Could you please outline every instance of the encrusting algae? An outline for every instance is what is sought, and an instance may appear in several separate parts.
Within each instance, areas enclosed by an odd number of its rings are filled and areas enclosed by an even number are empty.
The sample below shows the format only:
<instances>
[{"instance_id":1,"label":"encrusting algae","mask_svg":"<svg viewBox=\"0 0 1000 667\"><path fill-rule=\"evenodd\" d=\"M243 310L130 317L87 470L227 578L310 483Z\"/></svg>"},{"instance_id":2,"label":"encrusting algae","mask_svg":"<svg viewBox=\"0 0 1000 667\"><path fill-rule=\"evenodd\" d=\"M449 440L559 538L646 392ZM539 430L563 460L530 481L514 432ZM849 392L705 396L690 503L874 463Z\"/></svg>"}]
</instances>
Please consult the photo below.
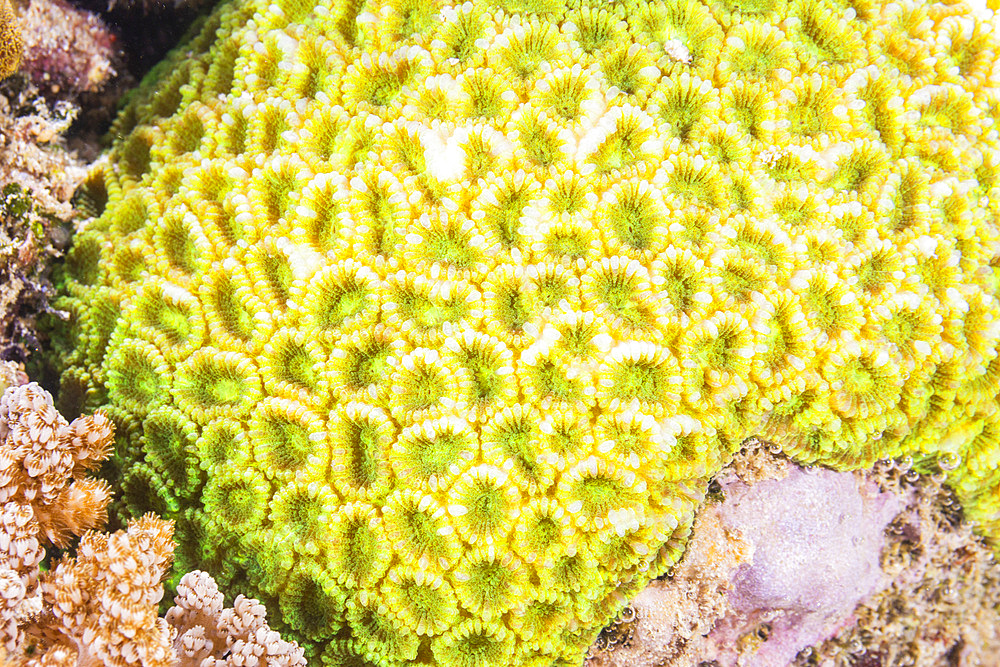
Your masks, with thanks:
<instances>
[{"instance_id":1,"label":"encrusting algae","mask_svg":"<svg viewBox=\"0 0 1000 667\"><path fill-rule=\"evenodd\" d=\"M789 0L659 0L651 2L359 0L351 2L234 2L223 6L141 86L114 126L115 144L82 193L97 216L76 237L64 278L61 404L69 413L100 408L115 422L118 440L111 475L124 494L119 517L154 511L177 522L177 570L206 569L227 589L263 599L283 635L299 640L312 664L577 665L596 635L634 593L677 561L707 482L751 434L779 444L794 460L847 470L906 455L927 469L942 470L985 536L1000 538L1000 300L1000 104L995 37L965 3Z\"/></svg>"}]
</instances>

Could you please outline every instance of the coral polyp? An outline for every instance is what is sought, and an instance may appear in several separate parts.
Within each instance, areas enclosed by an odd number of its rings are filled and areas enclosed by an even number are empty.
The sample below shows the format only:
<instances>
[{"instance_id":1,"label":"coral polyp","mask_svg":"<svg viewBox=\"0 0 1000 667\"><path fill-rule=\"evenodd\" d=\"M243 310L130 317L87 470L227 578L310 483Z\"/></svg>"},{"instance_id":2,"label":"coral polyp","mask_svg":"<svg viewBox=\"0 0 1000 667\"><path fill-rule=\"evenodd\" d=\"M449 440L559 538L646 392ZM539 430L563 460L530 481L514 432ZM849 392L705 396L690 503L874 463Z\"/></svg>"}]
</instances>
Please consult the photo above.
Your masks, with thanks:
<instances>
[{"instance_id":1,"label":"coral polyp","mask_svg":"<svg viewBox=\"0 0 1000 667\"><path fill-rule=\"evenodd\" d=\"M61 306L71 317L57 332L66 412L102 410L117 424L118 444L109 472L124 492L116 516L156 510L177 521L178 570L207 569L228 589L264 600L278 629L301 642L312 664L572 665L629 596L676 562L709 480L753 434L767 438L800 462L848 469L909 455L922 470L942 470L986 538L1000 540L998 385L1000 381L1000 125L996 39L973 9L960 3L721 0L471 0L236 0L220 7L136 92L114 126L112 148L86 181L90 200L107 202L78 235L66 261Z\"/></svg>"}]
</instances>

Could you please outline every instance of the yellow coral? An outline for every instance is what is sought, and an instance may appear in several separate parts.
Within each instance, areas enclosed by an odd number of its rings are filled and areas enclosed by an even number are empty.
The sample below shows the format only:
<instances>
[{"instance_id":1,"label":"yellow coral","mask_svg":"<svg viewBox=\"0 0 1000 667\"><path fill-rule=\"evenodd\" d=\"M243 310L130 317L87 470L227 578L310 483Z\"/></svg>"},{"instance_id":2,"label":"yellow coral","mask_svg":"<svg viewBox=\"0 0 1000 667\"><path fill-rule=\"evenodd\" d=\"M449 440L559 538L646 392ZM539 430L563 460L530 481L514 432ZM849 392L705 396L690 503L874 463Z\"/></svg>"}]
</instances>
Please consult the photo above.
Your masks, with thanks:
<instances>
[{"instance_id":1,"label":"yellow coral","mask_svg":"<svg viewBox=\"0 0 1000 667\"><path fill-rule=\"evenodd\" d=\"M74 316L62 337L64 399L86 409L104 406L119 428L117 474L130 513L157 509L177 520L181 567L199 566L260 594L316 661L358 656L384 666L419 660L442 665L555 664L576 660L626 596L675 562L706 483L749 435L764 434L801 461L850 468L906 453L933 469L939 456L968 511L993 539L1000 528L996 428L1000 330L995 39L961 3L699 0L412 2L404 0L241 0L224 6L144 85L114 125L115 145L89 178L88 193L105 208L77 238L66 267L64 308Z\"/></svg>"},{"instance_id":2,"label":"yellow coral","mask_svg":"<svg viewBox=\"0 0 1000 667\"><path fill-rule=\"evenodd\" d=\"M0 0L0 79L4 78L15 72L20 64L22 53L22 40L16 17L10 0Z\"/></svg>"}]
</instances>

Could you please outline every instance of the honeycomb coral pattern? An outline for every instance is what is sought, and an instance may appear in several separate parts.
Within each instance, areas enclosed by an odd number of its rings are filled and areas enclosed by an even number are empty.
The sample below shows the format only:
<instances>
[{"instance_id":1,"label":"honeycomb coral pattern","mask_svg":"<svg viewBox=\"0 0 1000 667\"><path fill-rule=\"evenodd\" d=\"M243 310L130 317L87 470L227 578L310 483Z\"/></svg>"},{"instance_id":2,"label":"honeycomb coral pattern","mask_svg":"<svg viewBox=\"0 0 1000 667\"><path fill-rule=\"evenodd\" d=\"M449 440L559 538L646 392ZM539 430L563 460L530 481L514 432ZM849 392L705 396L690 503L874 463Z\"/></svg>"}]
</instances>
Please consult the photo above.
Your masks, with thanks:
<instances>
[{"instance_id":1,"label":"honeycomb coral pattern","mask_svg":"<svg viewBox=\"0 0 1000 667\"><path fill-rule=\"evenodd\" d=\"M301 642L313 664L576 665L598 631L634 592L677 560L707 481L752 434L778 444L797 461L848 469L906 455L927 469L944 471L986 536L1000 536L1000 357L1000 137L996 41L965 4L867 0L666 0L586 3L575 0L371 0L246 2L225 5L139 89L116 123L113 149L89 179L84 198L99 214L76 239L67 262L61 401L66 408L103 409L117 422L116 470L129 515L153 510L178 521L178 568L209 570L226 588L265 600L278 628Z\"/></svg>"}]
</instances>

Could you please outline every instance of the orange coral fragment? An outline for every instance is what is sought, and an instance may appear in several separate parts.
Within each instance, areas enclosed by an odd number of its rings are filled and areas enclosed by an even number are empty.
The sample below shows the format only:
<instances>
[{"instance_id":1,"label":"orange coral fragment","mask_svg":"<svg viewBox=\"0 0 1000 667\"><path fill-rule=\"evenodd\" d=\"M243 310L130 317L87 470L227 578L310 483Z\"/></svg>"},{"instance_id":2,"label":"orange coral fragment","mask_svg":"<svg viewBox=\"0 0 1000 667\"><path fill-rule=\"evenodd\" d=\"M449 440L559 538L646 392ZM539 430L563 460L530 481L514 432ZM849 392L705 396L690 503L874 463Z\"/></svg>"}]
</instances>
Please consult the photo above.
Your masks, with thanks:
<instances>
[{"instance_id":1,"label":"orange coral fragment","mask_svg":"<svg viewBox=\"0 0 1000 667\"><path fill-rule=\"evenodd\" d=\"M11 377L12 386L7 387L0 399L0 504L0 606L0 640L8 651L14 651L24 637L22 624L40 611L42 604L39 587L38 566L45 555L44 545L66 546L72 536L104 524L110 489L105 482L81 477L109 453L114 427L104 414L81 418L70 424L55 410L50 395L36 384L16 384L24 378Z\"/></svg>"}]
</instances>

